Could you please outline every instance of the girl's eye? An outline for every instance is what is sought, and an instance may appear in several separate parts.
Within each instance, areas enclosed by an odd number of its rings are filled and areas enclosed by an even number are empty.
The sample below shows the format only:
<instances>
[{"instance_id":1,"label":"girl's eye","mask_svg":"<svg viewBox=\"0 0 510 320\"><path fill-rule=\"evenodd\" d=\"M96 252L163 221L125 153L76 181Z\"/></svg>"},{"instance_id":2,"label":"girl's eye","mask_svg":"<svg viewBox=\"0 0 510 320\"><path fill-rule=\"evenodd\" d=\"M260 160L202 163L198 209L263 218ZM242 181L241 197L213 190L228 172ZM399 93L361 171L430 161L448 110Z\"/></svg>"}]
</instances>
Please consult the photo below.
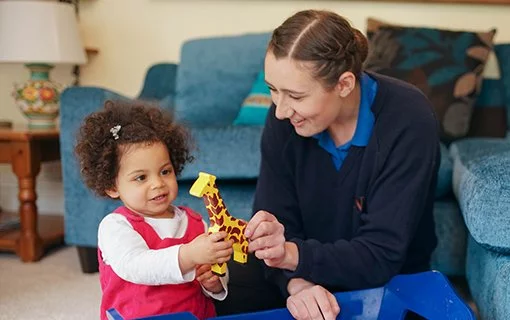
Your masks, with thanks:
<instances>
[{"instance_id":1,"label":"girl's eye","mask_svg":"<svg viewBox=\"0 0 510 320\"><path fill-rule=\"evenodd\" d=\"M292 99L296 101L298 101L302 100L303 97L299 97L291 96L292 95L288 96Z\"/></svg>"},{"instance_id":2,"label":"girl's eye","mask_svg":"<svg viewBox=\"0 0 510 320\"><path fill-rule=\"evenodd\" d=\"M167 175L171 173L173 171L170 169L163 169L161 172L162 175Z\"/></svg>"},{"instance_id":3,"label":"girl's eye","mask_svg":"<svg viewBox=\"0 0 510 320\"><path fill-rule=\"evenodd\" d=\"M144 175L139 175L141 176L137 176L135 179L136 181L140 181L140 182L145 180L146 178L146 176Z\"/></svg>"},{"instance_id":4,"label":"girl's eye","mask_svg":"<svg viewBox=\"0 0 510 320\"><path fill-rule=\"evenodd\" d=\"M271 92L276 92L276 89L269 87L268 87Z\"/></svg>"}]
</instances>

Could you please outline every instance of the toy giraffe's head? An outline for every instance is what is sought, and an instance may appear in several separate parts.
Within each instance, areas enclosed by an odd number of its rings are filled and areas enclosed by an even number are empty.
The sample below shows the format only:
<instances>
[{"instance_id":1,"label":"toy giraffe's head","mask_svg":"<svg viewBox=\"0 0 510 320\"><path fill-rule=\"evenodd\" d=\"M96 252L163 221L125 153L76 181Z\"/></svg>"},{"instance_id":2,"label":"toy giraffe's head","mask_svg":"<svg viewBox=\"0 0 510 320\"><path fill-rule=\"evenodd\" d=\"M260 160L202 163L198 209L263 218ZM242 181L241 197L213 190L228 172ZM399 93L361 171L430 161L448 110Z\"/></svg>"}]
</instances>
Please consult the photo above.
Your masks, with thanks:
<instances>
[{"instance_id":1,"label":"toy giraffe's head","mask_svg":"<svg viewBox=\"0 0 510 320\"><path fill-rule=\"evenodd\" d=\"M190 194L197 197L202 197L206 206L210 219L210 226L219 225L223 225L223 220L225 215L228 214L227 210L219 193L219 191L215 183L216 177L208 173L200 172L199 176L192 186L190 190Z\"/></svg>"},{"instance_id":2,"label":"toy giraffe's head","mask_svg":"<svg viewBox=\"0 0 510 320\"><path fill-rule=\"evenodd\" d=\"M218 191L216 187L215 188L215 183L216 177L213 175L202 172L200 172L198 178L194 183L191 188L189 192L192 195L199 198L204 196L204 194L213 193L217 193Z\"/></svg>"}]
</instances>

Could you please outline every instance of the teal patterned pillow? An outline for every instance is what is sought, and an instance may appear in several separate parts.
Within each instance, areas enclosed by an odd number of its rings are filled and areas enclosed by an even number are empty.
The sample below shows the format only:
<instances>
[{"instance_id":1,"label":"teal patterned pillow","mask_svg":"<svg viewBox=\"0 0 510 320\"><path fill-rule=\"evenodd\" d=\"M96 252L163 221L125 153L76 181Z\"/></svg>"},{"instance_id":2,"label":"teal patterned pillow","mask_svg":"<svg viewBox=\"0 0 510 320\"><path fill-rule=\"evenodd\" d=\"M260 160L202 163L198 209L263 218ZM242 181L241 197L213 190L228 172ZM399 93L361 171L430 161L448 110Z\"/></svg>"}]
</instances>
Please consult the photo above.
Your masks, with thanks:
<instances>
[{"instance_id":1,"label":"teal patterned pillow","mask_svg":"<svg viewBox=\"0 0 510 320\"><path fill-rule=\"evenodd\" d=\"M267 114L272 102L271 95L268 87L265 82L265 76L263 71L260 71L253 85L250 92L244 101L236 118L233 124L236 125L264 125Z\"/></svg>"},{"instance_id":2,"label":"teal patterned pillow","mask_svg":"<svg viewBox=\"0 0 510 320\"><path fill-rule=\"evenodd\" d=\"M480 91L482 76L487 59L492 49L495 30L483 32L456 31L428 28L408 27L389 25L374 19L369 19L367 33L369 40L369 54L365 67L370 70L404 80L417 86L430 99L440 123L442 141L448 143L468 134L473 107Z\"/></svg>"},{"instance_id":3,"label":"teal patterned pillow","mask_svg":"<svg viewBox=\"0 0 510 320\"><path fill-rule=\"evenodd\" d=\"M504 90L504 99L507 110L507 123L510 127L510 43L506 43L504 44L499 44L495 46L495 52L497 57L500 73L502 83Z\"/></svg>"}]
</instances>

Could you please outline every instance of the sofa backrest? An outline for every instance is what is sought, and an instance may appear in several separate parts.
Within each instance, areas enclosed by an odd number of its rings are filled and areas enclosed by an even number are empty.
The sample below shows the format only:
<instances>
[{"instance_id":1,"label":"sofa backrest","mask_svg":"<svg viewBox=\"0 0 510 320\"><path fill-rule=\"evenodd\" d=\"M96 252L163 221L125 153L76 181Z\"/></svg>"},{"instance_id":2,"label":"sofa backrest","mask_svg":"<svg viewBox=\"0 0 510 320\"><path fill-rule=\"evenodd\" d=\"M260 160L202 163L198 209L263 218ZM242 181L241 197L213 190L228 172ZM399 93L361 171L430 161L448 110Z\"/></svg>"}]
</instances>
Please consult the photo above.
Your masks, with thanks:
<instances>
[{"instance_id":1,"label":"sofa backrest","mask_svg":"<svg viewBox=\"0 0 510 320\"><path fill-rule=\"evenodd\" d=\"M244 99L249 92L253 82L256 78L258 72L262 70L266 48L270 37L270 33L262 33L188 40L184 43L181 49L181 54L176 82L175 114L178 119L191 126L224 126L232 123L236 116Z\"/></svg>"}]
</instances>

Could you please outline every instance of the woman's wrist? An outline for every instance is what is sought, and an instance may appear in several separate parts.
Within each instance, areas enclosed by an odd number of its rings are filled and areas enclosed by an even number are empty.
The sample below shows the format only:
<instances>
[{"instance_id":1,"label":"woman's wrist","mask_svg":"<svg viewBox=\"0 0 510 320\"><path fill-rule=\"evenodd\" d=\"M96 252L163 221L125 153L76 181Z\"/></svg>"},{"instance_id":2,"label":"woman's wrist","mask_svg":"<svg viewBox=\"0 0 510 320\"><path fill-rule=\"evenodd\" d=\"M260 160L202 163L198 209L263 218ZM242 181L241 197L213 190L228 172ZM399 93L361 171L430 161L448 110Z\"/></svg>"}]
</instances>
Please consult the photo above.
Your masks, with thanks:
<instances>
[{"instance_id":1,"label":"woman's wrist","mask_svg":"<svg viewBox=\"0 0 510 320\"><path fill-rule=\"evenodd\" d=\"M294 295L300 292L305 289L313 286L314 284L301 278L294 278L289 281L289 282L287 286L287 290L289 294L290 295Z\"/></svg>"},{"instance_id":2,"label":"woman's wrist","mask_svg":"<svg viewBox=\"0 0 510 320\"><path fill-rule=\"evenodd\" d=\"M293 242L286 241L284 245L285 249L285 255L279 267L280 269L284 269L293 272L295 271L298 265L299 259L299 251L297 245Z\"/></svg>"}]
</instances>

